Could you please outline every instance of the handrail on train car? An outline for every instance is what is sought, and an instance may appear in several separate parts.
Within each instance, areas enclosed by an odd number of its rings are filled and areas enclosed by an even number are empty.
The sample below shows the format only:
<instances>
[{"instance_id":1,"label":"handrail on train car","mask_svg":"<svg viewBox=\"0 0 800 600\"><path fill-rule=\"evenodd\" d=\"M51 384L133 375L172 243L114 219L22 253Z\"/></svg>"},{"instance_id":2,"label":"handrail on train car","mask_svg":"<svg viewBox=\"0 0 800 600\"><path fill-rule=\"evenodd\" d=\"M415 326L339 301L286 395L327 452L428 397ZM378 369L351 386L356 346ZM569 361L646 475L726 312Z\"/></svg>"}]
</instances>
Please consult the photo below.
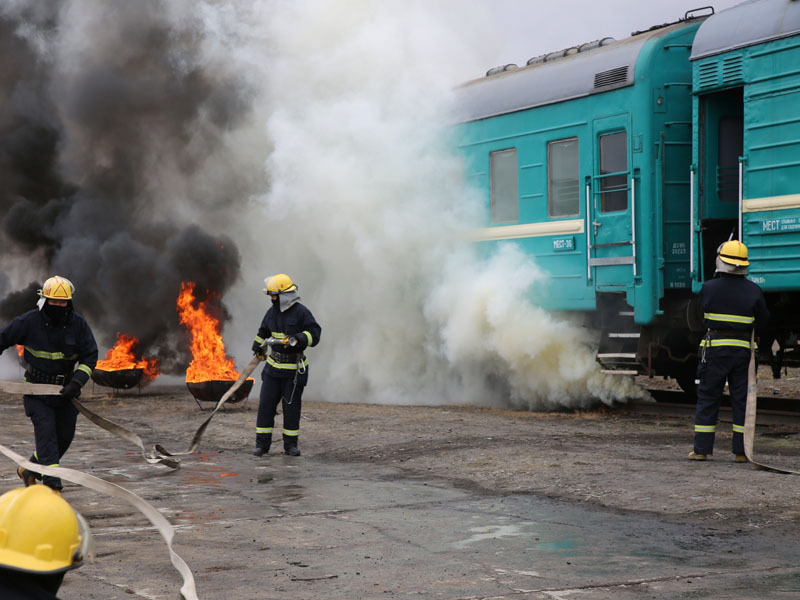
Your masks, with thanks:
<instances>
[{"instance_id":1,"label":"handrail on train car","mask_svg":"<svg viewBox=\"0 0 800 600\"><path fill-rule=\"evenodd\" d=\"M586 245L587 253L586 251L587 267L587 281L592 282L591 271L591 228L590 216L591 190L590 177L586 177Z\"/></svg>"},{"instance_id":2,"label":"handrail on train car","mask_svg":"<svg viewBox=\"0 0 800 600\"><path fill-rule=\"evenodd\" d=\"M690 205L689 224L690 228L689 245L689 268L690 284L694 281L695 277L694 262L694 244L695 238L694 215L694 194L695 174L696 168L694 164L690 166L689 190L690 196Z\"/></svg>"},{"instance_id":3,"label":"handrail on train car","mask_svg":"<svg viewBox=\"0 0 800 600\"><path fill-rule=\"evenodd\" d=\"M636 226L635 211L635 177L633 174L631 177L631 226L632 224L631 238L633 266L633 277L637 278L636 251L636 234L635 230Z\"/></svg>"},{"instance_id":4,"label":"handrail on train car","mask_svg":"<svg viewBox=\"0 0 800 600\"><path fill-rule=\"evenodd\" d=\"M686 11L684 16L684 20L687 20L697 18L700 16L705 17L711 16L715 14L715 10L714 7L709 5L710 6L705 6L692 9ZM699 11L706 10L710 9L710 13L703 15L697 15L691 14ZM690 18L690 14L692 15Z\"/></svg>"},{"instance_id":5,"label":"handrail on train car","mask_svg":"<svg viewBox=\"0 0 800 600\"><path fill-rule=\"evenodd\" d=\"M738 180L738 240L743 243L742 232L743 202L743 169L745 158L740 156L738 159L738 168L739 166Z\"/></svg>"}]
</instances>

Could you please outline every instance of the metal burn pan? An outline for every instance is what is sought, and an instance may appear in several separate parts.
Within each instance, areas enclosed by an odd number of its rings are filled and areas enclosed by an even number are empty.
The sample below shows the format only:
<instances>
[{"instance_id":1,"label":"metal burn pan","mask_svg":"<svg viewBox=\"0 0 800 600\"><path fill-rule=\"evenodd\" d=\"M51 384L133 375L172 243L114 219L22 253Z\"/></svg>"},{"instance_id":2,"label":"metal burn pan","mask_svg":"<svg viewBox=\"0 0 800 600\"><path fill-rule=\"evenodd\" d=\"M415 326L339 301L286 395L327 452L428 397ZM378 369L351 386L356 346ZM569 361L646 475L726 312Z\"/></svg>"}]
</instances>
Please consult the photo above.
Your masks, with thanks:
<instances>
[{"instance_id":1,"label":"metal burn pan","mask_svg":"<svg viewBox=\"0 0 800 600\"><path fill-rule=\"evenodd\" d=\"M142 381L143 368L134 368L132 369L108 370L94 369L91 376L92 380L99 385L109 387L116 389L129 389L138 385Z\"/></svg>"},{"instance_id":2,"label":"metal burn pan","mask_svg":"<svg viewBox=\"0 0 800 600\"><path fill-rule=\"evenodd\" d=\"M217 403L233 384L233 380L208 380L210 381L192 382L186 382L187 387L194 398L199 401L212 402ZM253 386L254 380L248 377L226 402L228 403L235 403L244 400L249 394Z\"/></svg>"}]
</instances>

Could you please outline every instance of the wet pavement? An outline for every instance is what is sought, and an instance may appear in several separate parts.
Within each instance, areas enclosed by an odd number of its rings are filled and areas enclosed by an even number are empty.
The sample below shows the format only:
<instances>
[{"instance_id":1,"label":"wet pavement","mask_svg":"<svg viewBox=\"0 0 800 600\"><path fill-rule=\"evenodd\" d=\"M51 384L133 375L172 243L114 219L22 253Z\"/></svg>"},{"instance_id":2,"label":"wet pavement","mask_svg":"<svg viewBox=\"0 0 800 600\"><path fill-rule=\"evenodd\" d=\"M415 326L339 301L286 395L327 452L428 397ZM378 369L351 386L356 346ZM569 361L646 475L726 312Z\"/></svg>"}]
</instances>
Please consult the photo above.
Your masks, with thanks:
<instances>
[{"instance_id":1,"label":"wet pavement","mask_svg":"<svg viewBox=\"0 0 800 600\"><path fill-rule=\"evenodd\" d=\"M200 599L318 599L423 598L427 599L650 598L795 598L800 596L800 537L794 525L753 530L718 529L709 523L553 501L529 494L494 493L457 487L440 479L410 476L408 471L383 465L331 461L312 454L294 458L274 453L258 460L247 451L212 447L184 459L180 471L146 465L135 450L124 450L106 433L80 418L77 438L65 464L121 485L155 504L176 528L174 547L193 571ZM176 598L181 579L169 562L167 547L148 522L125 503L67 483L64 496L90 521L97 545L97 561L68 574L58 597L64 599ZM1 406L2 442L21 454L30 452L30 424L18 407ZM19 485L10 462L0 483L2 492Z\"/></svg>"}]
</instances>

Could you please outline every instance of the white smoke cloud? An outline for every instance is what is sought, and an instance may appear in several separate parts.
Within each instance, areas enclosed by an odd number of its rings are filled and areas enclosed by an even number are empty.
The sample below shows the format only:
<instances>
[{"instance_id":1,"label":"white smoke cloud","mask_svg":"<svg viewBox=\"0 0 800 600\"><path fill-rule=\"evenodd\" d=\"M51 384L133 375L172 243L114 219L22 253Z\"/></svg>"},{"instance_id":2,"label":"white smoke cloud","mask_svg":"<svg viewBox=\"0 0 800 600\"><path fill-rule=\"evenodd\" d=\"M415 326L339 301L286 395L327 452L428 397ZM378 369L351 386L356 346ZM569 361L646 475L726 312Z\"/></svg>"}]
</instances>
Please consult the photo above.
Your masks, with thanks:
<instances>
[{"instance_id":1,"label":"white smoke cloud","mask_svg":"<svg viewBox=\"0 0 800 600\"><path fill-rule=\"evenodd\" d=\"M226 348L243 364L268 301L261 293L265 275L288 272L323 327L322 345L309 351L312 363L308 397L336 401L418 404L461 403L539 408L588 405L595 397L605 402L643 394L629 382L599 373L588 332L537 308L528 299L534 286L547 285L546 276L511 243L489 258L480 258L462 236L480 222L480 199L468 184L451 136L455 110L451 88L476 74L477 58L502 42L501 33L487 34L493 4L458 0L257 0L233 3L210 0L66 1L56 6L10 0L0 11L20 23L16 30L48 68L46 86L58 114L58 172L76 184L92 183L60 224L67 232L57 247L64 265L84 267L87 292L118 275L127 285L103 285L102 307L108 310L107 326L133 321L175 310L171 294L178 274L158 275L164 268L152 237L196 224L215 236L229 236L240 252L242 278L223 298L235 318L225 329ZM93 264L113 247L123 247L134 274L120 273L120 258ZM114 245L126 220L140 224L135 244ZM96 233L97 250L87 247L80 228L89 225ZM157 302L127 298L131 289L150 291ZM15 289L28 282L9 267L4 269ZM113 211L130 210L127 220ZM104 114L115 126L109 133Z\"/></svg>"},{"instance_id":2,"label":"white smoke cloud","mask_svg":"<svg viewBox=\"0 0 800 600\"><path fill-rule=\"evenodd\" d=\"M272 186L262 197L260 260L244 263L245 283L234 292L255 296L264 275L286 271L298 282L303 299L323 326L322 345L309 351L312 358L311 396L334 401L431 404L454 403L510 405L534 409L588 405L593 397L605 402L643 394L628 381L599 373L588 333L533 306L528 299L531 286L543 284L545 276L511 244L482 263L458 236L478 223L478 196L466 185L461 162L453 153L448 123L452 122L451 91L460 57L469 56L471 42L479 38L480 18L471 27L463 21L463 3L395 2L305 0L271 5L265 27L272 51L262 70L270 113L263 129L273 150L265 165ZM264 296L243 303L249 324L237 318L234 329L254 333L266 304ZM457 38L450 16L462 15Z\"/></svg>"}]
</instances>

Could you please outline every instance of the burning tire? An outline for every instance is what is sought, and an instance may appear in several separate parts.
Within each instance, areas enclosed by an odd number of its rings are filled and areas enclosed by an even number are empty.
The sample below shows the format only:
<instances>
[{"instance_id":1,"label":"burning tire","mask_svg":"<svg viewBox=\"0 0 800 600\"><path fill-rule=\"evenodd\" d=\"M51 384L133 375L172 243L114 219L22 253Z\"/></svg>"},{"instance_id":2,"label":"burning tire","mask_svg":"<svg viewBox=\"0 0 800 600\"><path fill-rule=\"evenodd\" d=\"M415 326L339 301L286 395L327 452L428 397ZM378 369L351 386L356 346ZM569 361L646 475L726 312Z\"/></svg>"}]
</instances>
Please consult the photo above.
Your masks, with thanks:
<instances>
[{"instance_id":1,"label":"burning tire","mask_svg":"<svg viewBox=\"0 0 800 600\"><path fill-rule=\"evenodd\" d=\"M140 384L144 370L141 368L133 368L131 369L108 370L96 369L93 370L91 378L96 384L117 389L129 389Z\"/></svg>"},{"instance_id":2,"label":"burning tire","mask_svg":"<svg viewBox=\"0 0 800 600\"><path fill-rule=\"evenodd\" d=\"M196 400L217 403L228 390L233 385L234 381L214 380L209 381L186 382L187 387L192 395ZM226 402L228 403L237 403L247 398L254 384L254 379L248 377Z\"/></svg>"}]
</instances>

